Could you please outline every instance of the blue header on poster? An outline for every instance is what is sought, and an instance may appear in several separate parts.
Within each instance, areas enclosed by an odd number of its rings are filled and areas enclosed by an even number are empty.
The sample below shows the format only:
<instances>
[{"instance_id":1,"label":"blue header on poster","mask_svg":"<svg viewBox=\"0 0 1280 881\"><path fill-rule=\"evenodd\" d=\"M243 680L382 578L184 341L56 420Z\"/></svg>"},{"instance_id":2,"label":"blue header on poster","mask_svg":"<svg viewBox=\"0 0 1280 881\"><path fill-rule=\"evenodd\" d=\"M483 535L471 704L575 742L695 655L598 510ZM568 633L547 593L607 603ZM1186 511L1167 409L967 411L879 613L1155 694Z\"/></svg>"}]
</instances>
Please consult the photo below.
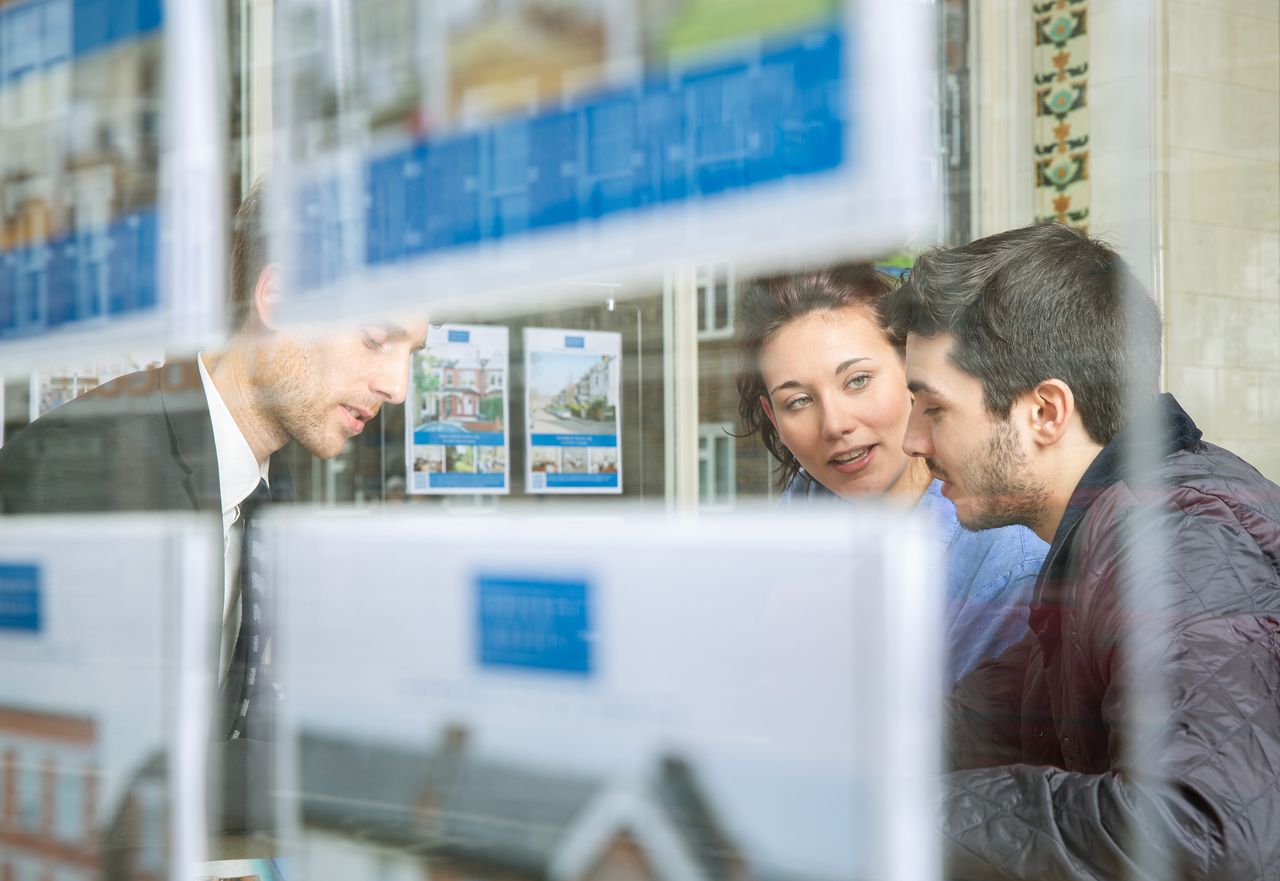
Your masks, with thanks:
<instances>
[{"instance_id":1,"label":"blue header on poster","mask_svg":"<svg viewBox=\"0 0 1280 881\"><path fill-rule=\"evenodd\" d=\"M565 339L565 348L575 348L580 349L585 348L585 338L581 336L567 336Z\"/></svg>"},{"instance_id":2,"label":"blue header on poster","mask_svg":"<svg viewBox=\"0 0 1280 881\"><path fill-rule=\"evenodd\" d=\"M501 432L473 432L462 430L415 430L413 437L413 443L425 445L430 444L464 446L502 446L505 442L505 435Z\"/></svg>"},{"instance_id":3,"label":"blue header on poster","mask_svg":"<svg viewBox=\"0 0 1280 881\"><path fill-rule=\"evenodd\" d=\"M786 37L747 58L707 64L674 76L653 77L633 87L602 90L570 106L504 122L479 131L433 139L369 159L364 166L366 266L378 266L649 209L711 198L846 167L856 160L846 149L849 85L845 61L846 39L836 25ZM344 271L339 181L330 176L313 178L298 192L299 251L317 258L299 262L297 283L303 291L334 283Z\"/></svg>"},{"instance_id":4,"label":"blue header on poster","mask_svg":"<svg viewBox=\"0 0 1280 881\"><path fill-rule=\"evenodd\" d=\"M40 571L38 566L29 564L0 564L0 631L40 632L42 626L41 609L42 604Z\"/></svg>"},{"instance_id":5,"label":"blue header on poster","mask_svg":"<svg viewBox=\"0 0 1280 881\"><path fill-rule=\"evenodd\" d=\"M449 329L447 335L447 339L449 343L468 343L470 340L470 332L465 330Z\"/></svg>"},{"instance_id":6,"label":"blue header on poster","mask_svg":"<svg viewBox=\"0 0 1280 881\"><path fill-rule=\"evenodd\" d=\"M531 434L531 444L535 446L562 447L614 447L618 446L616 434Z\"/></svg>"},{"instance_id":7,"label":"blue header on poster","mask_svg":"<svg viewBox=\"0 0 1280 881\"><path fill-rule=\"evenodd\" d=\"M583 580L557 580L535 577L495 577L482 575L477 580L477 597L478 659L480 666L494 668L522 668L588 677L592 673L590 586Z\"/></svg>"},{"instance_id":8,"label":"blue header on poster","mask_svg":"<svg viewBox=\"0 0 1280 881\"><path fill-rule=\"evenodd\" d=\"M502 489L506 484L506 475L502 473L482 473L478 474L460 473L431 473L428 478L430 487L440 489L458 489L462 488L479 489Z\"/></svg>"},{"instance_id":9,"label":"blue header on poster","mask_svg":"<svg viewBox=\"0 0 1280 881\"><path fill-rule=\"evenodd\" d=\"M610 488L619 486L619 475L615 472L610 473L590 474L560 474L550 473L546 475L546 487L563 489L576 488Z\"/></svg>"}]
</instances>

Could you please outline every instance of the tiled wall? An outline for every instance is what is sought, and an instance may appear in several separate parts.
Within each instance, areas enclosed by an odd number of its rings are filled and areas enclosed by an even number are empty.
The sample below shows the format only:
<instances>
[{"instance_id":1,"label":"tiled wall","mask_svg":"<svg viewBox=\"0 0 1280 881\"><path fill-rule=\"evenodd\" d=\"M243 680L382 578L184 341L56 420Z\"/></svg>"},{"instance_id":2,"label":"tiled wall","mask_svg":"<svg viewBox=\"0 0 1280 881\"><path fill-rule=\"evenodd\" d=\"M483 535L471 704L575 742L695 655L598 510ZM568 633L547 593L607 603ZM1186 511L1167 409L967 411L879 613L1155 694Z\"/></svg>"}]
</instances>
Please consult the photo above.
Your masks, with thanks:
<instances>
[{"instance_id":1,"label":"tiled wall","mask_svg":"<svg viewBox=\"0 0 1280 881\"><path fill-rule=\"evenodd\" d=\"M1089 0L1032 0L1034 45L1033 57L1035 184L1035 222L1055 221L1087 229L1090 221L1090 195Z\"/></svg>"},{"instance_id":2,"label":"tiled wall","mask_svg":"<svg viewBox=\"0 0 1280 881\"><path fill-rule=\"evenodd\" d=\"M1149 26L1150 52L1135 51L1132 29L1126 33L1123 0L1093 0L1091 11L1091 97L1094 151L1092 232L1109 239L1127 253L1155 253L1151 266L1137 266L1141 274L1156 278L1166 321L1165 382L1211 440L1237 452L1274 480L1280 481L1280 3L1275 0L1172 0L1154 5L1161 17ZM1148 118L1152 121L1148 142L1136 133ZM1145 167L1156 171L1151 177L1134 178ZM1144 238L1154 207L1151 239Z\"/></svg>"},{"instance_id":3,"label":"tiled wall","mask_svg":"<svg viewBox=\"0 0 1280 881\"><path fill-rule=\"evenodd\" d=\"M1242 455L1273 480L1280 480L1280 4L1274 0L1171 0L1167 6L1167 133L1165 149L1167 198L1165 280L1167 384L1213 440Z\"/></svg>"}]
</instances>

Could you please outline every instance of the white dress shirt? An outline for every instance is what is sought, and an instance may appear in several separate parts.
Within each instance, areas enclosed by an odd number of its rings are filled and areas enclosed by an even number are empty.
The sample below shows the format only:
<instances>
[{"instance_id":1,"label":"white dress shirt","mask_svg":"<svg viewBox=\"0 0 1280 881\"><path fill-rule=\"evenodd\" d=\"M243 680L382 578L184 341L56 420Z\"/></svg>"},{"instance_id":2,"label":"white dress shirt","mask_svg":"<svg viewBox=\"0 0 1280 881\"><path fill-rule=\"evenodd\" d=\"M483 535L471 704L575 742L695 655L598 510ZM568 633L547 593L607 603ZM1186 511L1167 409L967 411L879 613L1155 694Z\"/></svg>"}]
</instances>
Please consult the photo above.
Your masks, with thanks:
<instances>
[{"instance_id":1,"label":"white dress shirt","mask_svg":"<svg viewBox=\"0 0 1280 881\"><path fill-rule=\"evenodd\" d=\"M239 590L237 575L239 556L239 534L231 530L239 516L241 503L254 492L259 482L267 480L269 459L259 463L209 375L202 353L196 358L210 413L218 468L224 544L224 584L222 636L220 653L219 682L228 669L240 621Z\"/></svg>"}]
</instances>

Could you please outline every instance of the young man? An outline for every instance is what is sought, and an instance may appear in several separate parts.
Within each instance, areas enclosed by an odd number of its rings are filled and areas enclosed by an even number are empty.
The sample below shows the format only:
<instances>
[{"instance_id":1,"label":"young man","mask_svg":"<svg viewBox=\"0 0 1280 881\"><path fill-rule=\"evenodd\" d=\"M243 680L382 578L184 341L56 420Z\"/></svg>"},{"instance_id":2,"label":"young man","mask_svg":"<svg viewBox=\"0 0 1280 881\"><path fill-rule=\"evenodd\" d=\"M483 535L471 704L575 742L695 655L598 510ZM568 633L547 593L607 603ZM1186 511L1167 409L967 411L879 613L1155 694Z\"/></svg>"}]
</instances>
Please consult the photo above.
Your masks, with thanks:
<instances>
[{"instance_id":1,"label":"young man","mask_svg":"<svg viewBox=\"0 0 1280 881\"><path fill-rule=\"evenodd\" d=\"M945 778L944 825L949 876L968 879L1201 878L1270 878L1280 860L1280 489L1232 453L1208 443L1171 396L1157 394L1161 330L1158 310L1114 252L1068 227L1042 224L921 256L892 305L894 327L907 333L907 379L915 400L903 448L926 461L970 530L1024 523L1052 544L1037 583L1028 638L959 681L947 707L950 771Z\"/></svg>"},{"instance_id":2,"label":"young man","mask_svg":"<svg viewBox=\"0 0 1280 881\"><path fill-rule=\"evenodd\" d=\"M260 182L242 202L233 227L230 298L233 331L225 349L119 378L45 415L8 441L0 451L0 512L11 514L183 510L219 515L224 539L223 615L219 674L223 705L217 735L222 739L266 744L259 759L250 746L228 751L222 760L227 777L256 777L253 765L269 760L271 702L253 699L264 690L247 647L261 645L269 634L246 631L258 621L258 610L240 590L240 527L249 508L265 497L287 495L287 476L270 468L272 455L292 439L317 458L333 458L385 405L404 402L411 353L425 346L426 319L406 324L388 323L310 335L280 327L276 319L278 272L268 261L263 219L263 188ZM228 828L247 827L243 799L230 796Z\"/></svg>"}]
</instances>

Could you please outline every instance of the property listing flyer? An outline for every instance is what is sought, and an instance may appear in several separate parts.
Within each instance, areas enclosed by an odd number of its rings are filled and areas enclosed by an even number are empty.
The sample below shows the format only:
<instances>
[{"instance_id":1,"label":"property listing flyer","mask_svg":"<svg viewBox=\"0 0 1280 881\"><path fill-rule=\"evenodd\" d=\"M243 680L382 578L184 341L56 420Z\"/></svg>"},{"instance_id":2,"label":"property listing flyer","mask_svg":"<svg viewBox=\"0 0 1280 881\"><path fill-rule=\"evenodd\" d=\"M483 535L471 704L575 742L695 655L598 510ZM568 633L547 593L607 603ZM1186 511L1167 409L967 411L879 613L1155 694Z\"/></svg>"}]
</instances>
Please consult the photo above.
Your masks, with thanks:
<instances>
[{"instance_id":1,"label":"property listing flyer","mask_svg":"<svg viewBox=\"0 0 1280 881\"><path fill-rule=\"evenodd\" d=\"M507 327L446 324L429 328L426 350L414 356L411 387L407 403L406 438L409 493L418 494L505 494L509 492L508 393L509 336Z\"/></svg>"},{"instance_id":2,"label":"property listing flyer","mask_svg":"<svg viewBox=\"0 0 1280 881\"><path fill-rule=\"evenodd\" d=\"M527 428L526 491L530 493L567 493L618 494L622 491L620 437L620 381L621 337L619 333L530 328L524 331Z\"/></svg>"}]
</instances>

